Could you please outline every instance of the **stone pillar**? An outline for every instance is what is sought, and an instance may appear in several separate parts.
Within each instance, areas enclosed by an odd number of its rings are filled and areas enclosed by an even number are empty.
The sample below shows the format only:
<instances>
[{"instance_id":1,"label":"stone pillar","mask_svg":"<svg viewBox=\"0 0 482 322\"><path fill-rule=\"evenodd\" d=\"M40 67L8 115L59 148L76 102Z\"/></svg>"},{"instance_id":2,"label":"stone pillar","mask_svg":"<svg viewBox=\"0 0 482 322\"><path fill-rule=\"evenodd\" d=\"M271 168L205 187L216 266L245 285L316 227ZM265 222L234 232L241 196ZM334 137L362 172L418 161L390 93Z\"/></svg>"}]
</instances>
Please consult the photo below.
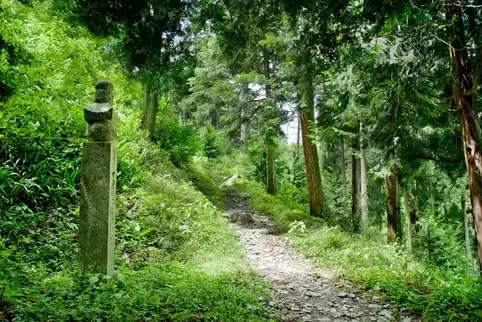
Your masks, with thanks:
<instances>
[{"instance_id":1,"label":"stone pillar","mask_svg":"<svg viewBox=\"0 0 482 322\"><path fill-rule=\"evenodd\" d=\"M104 79L96 83L95 103L84 109L84 117L88 124L87 136L89 141L83 144L81 187L80 218L80 232L79 236L81 265L86 272L112 275L114 263L115 219L116 168L117 164L115 146L115 124L113 118L113 85Z\"/></svg>"}]
</instances>

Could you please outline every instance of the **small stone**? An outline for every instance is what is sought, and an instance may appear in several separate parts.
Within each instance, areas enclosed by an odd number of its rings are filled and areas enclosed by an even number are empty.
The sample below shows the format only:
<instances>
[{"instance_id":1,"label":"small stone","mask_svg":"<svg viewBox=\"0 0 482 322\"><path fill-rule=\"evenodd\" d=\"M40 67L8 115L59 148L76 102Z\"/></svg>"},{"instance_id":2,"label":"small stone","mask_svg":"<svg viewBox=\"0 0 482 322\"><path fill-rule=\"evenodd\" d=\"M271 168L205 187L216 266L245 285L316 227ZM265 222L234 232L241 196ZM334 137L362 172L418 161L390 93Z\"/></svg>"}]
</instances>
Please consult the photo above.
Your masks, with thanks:
<instances>
[{"instance_id":1,"label":"small stone","mask_svg":"<svg viewBox=\"0 0 482 322\"><path fill-rule=\"evenodd\" d=\"M380 317L382 318L386 318L388 320L392 320L392 315L391 311L387 310L383 309L385 310L382 310L379 314Z\"/></svg>"},{"instance_id":2,"label":"small stone","mask_svg":"<svg viewBox=\"0 0 482 322\"><path fill-rule=\"evenodd\" d=\"M351 298L356 298L356 295L354 293L350 293L347 295Z\"/></svg>"},{"instance_id":3,"label":"small stone","mask_svg":"<svg viewBox=\"0 0 482 322\"><path fill-rule=\"evenodd\" d=\"M343 298L347 297L348 294L345 292L341 292L337 294L338 297Z\"/></svg>"},{"instance_id":4,"label":"small stone","mask_svg":"<svg viewBox=\"0 0 482 322\"><path fill-rule=\"evenodd\" d=\"M320 322L331 322L332 320L331 319L327 317L324 317L318 320Z\"/></svg>"},{"instance_id":5,"label":"small stone","mask_svg":"<svg viewBox=\"0 0 482 322\"><path fill-rule=\"evenodd\" d=\"M306 296L311 297L321 297L322 294L317 292L316 292L309 291L305 293Z\"/></svg>"},{"instance_id":6,"label":"small stone","mask_svg":"<svg viewBox=\"0 0 482 322\"><path fill-rule=\"evenodd\" d=\"M376 304L368 304L368 308L371 309L379 309L380 307L380 305Z\"/></svg>"},{"instance_id":7,"label":"small stone","mask_svg":"<svg viewBox=\"0 0 482 322\"><path fill-rule=\"evenodd\" d=\"M409 317L404 317L406 318L403 318L401 322L410 322L413 320Z\"/></svg>"},{"instance_id":8,"label":"small stone","mask_svg":"<svg viewBox=\"0 0 482 322\"><path fill-rule=\"evenodd\" d=\"M385 309L381 311L380 310L379 314L384 316L388 316L392 314L391 311Z\"/></svg>"}]
</instances>

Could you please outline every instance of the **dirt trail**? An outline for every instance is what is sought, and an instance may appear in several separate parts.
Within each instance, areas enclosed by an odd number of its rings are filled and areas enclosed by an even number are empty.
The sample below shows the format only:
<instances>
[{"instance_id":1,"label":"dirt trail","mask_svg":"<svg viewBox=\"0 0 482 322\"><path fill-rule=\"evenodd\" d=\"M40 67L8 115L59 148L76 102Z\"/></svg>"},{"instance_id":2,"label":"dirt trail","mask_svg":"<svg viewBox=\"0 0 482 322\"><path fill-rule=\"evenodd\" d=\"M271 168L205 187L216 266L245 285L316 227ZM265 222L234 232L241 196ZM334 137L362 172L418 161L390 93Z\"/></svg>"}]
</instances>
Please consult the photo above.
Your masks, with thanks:
<instances>
[{"instance_id":1,"label":"dirt trail","mask_svg":"<svg viewBox=\"0 0 482 322\"><path fill-rule=\"evenodd\" d=\"M419 320L409 316L408 312L400 312L394 309L390 303L380 302L371 297L354 290L340 289L336 286L333 272L321 269L313 264L310 260L295 252L281 237L270 233L276 230L274 224L265 216L251 209L244 198L231 194L227 194L226 199L227 210L225 216L229 218L232 227L239 236L241 242L244 247L248 261L252 269L264 280L269 282L271 286L271 297L269 305L276 309L276 320L285 321L396 321L410 322Z\"/></svg>"}]
</instances>

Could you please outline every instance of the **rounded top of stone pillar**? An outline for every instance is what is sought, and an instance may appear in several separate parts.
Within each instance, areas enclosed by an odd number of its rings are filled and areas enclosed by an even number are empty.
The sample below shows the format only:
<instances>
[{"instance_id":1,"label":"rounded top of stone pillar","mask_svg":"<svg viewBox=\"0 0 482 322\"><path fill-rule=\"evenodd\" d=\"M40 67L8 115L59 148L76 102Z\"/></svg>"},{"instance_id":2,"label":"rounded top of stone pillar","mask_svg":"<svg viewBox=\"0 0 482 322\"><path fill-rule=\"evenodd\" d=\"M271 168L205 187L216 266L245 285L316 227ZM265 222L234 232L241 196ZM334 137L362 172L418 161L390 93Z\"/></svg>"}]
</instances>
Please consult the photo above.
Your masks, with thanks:
<instances>
[{"instance_id":1,"label":"rounded top of stone pillar","mask_svg":"<svg viewBox=\"0 0 482 322\"><path fill-rule=\"evenodd\" d=\"M99 80L95 85L96 90L94 102L97 103L112 103L113 97L113 85L107 80Z\"/></svg>"}]
</instances>

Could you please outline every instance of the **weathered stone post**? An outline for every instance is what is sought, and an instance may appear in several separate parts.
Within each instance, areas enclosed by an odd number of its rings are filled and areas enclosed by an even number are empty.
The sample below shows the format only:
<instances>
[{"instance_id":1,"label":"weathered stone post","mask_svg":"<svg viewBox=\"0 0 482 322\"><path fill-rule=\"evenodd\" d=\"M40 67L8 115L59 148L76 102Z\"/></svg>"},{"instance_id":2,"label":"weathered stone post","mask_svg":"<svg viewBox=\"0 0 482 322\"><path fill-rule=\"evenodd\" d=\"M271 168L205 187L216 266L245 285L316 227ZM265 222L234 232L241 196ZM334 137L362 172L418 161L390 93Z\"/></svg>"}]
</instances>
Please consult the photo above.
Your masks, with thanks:
<instances>
[{"instance_id":1,"label":"weathered stone post","mask_svg":"<svg viewBox=\"0 0 482 322\"><path fill-rule=\"evenodd\" d=\"M88 124L87 136L89 141L83 144L81 187L80 220L80 234L79 238L81 263L84 270L88 272L112 275L114 263L115 207L116 179L116 168L117 164L115 146L115 124L113 118L113 85L105 80L101 80L95 86L96 90L94 103L84 109L84 117Z\"/></svg>"}]
</instances>

